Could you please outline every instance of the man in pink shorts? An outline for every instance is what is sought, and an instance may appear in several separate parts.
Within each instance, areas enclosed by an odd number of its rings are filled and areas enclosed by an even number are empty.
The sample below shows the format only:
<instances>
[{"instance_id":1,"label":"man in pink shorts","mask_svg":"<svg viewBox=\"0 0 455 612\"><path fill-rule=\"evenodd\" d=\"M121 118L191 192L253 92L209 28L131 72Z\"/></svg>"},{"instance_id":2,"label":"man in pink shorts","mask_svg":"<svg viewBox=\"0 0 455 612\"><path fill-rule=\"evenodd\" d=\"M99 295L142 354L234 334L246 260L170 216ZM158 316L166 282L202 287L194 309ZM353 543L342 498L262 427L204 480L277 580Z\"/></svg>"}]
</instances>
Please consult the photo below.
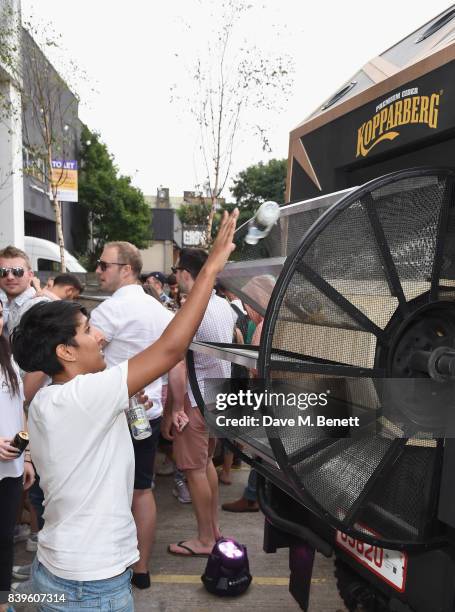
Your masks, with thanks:
<instances>
[{"instance_id":1,"label":"man in pink shorts","mask_svg":"<svg viewBox=\"0 0 455 612\"><path fill-rule=\"evenodd\" d=\"M198 407L189 386L183 411L188 419L188 423L182 430L175 433L173 442L175 459L178 468L184 471L190 491L197 522L197 537L181 541L168 547L168 551L172 554L184 556L208 556L220 534L218 515L218 477L212 460L216 439L210 438L204 419ZM218 296L213 291L202 321L196 334L195 340L227 343L231 342L237 316L226 300ZM177 266L173 270L176 275L180 290L186 293L190 292L207 258L207 253L201 249L182 249ZM199 387L203 395L205 379L221 379L230 378L231 364L196 352L194 356L195 369ZM180 410L175 410L173 417L174 423L178 426Z\"/></svg>"}]
</instances>

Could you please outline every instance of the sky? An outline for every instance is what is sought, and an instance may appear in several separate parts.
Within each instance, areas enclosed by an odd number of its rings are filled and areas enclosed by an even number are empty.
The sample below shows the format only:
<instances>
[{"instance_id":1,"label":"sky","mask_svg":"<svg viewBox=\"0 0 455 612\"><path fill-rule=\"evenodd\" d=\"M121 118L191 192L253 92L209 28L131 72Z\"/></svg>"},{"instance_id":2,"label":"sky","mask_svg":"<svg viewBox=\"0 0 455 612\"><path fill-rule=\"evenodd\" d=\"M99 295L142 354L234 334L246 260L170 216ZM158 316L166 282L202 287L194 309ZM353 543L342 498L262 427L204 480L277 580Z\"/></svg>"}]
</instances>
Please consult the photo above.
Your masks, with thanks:
<instances>
[{"instance_id":1,"label":"sky","mask_svg":"<svg viewBox=\"0 0 455 612\"><path fill-rule=\"evenodd\" d=\"M159 186L169 187L171 195L177 196L204 183L206 173L200 156L197 124L189 111L194 95L193 68L197 59L208 60L207 41L214 41L221 22L222 0L174 0L167 2L152 0L83 0L70 4L53 0L22 0L23 21L31 20L50 36L61 35L60 48L48 56L82 97L78 116L92 129L100 133L121 173L132 177L132 182L147 195L154 195ZM293 82L286 98L276 91L271 100L279 110L263 111L258 107L246 111L233 151L231 177L250 165L270 159L287 157L289 132L360 69L366 62L391 46L450 6L450 2L437 0L425 3L412 0L353 1L249 0L250 8L236 24L232 41L233 55L228 59L239 57L242 49L249 49L260 58L286 56L293 67ZM267 127L271 152L264 152L259 137L248 129L253 122ZM64 70L69 59L74 60L81 70L70 74ZM230 193L227 187L224 193L229 199Z\"/></svg>"}]
</instances>

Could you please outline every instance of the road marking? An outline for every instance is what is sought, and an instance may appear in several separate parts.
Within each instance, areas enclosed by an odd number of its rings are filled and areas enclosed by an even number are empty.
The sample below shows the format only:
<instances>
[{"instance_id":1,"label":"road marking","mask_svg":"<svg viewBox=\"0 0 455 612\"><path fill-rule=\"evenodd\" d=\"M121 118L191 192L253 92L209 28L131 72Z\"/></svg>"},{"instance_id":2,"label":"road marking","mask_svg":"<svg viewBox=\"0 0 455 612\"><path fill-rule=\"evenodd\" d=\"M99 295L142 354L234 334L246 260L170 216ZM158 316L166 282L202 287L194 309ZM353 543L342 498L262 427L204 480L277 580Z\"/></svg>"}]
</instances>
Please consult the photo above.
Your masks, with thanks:
<instances>
[{"instance_id":1,"label":"road marking","mask_svg":"<svg viewBox=\"0 0 455 612\"><path fill-rule=\"evenodd\" d=\"M201 580L200 575L183 575L163 574L151 575L151 581L156 583L177 584L200 584ZM289 586L289 577L253 577L253 584L264 586ZM312 578L312 584L320 584L326 582L326 578Z\"/></svg>"}]
</instances>

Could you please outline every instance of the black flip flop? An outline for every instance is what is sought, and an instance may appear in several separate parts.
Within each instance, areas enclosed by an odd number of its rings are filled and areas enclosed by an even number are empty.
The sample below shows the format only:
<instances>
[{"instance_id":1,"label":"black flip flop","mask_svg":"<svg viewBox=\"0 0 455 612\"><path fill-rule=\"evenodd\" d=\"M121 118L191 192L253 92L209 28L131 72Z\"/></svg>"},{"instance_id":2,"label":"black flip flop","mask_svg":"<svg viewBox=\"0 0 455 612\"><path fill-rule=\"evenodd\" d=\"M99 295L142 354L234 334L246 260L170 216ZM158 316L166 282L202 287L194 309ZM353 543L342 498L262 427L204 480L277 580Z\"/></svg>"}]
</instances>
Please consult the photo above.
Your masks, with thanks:
<instances>
[{"instance_id":1,"label":"black flip flop","mask_svg":"<svg viewBox=\"0 0 455 612\"><path fill-rule=\"evenodd\" d=\"M199 557L208 558L210 555L210 553L197 553L189 547L184 544L184 541L177 542L177 546L188 551L190 553L188 554L182 553L171 550L170 545L168 545L167 549L168 553L172 554L176 556L187 557Z\"/></svg>"}]
</instances>

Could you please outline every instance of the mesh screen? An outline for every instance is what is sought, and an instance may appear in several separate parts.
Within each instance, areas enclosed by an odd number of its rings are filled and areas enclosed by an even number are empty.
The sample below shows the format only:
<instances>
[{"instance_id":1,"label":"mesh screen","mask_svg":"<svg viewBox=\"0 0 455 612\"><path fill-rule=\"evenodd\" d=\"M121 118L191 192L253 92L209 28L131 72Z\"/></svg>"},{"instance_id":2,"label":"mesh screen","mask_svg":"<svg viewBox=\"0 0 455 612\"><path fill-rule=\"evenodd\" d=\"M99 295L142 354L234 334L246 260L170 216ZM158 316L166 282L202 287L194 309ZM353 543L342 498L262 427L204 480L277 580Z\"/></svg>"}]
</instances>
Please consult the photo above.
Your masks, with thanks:
<instances>
[{"instance_id":1,"label":"mesh screen","mask_svg":"<svg viewBox=\"0 0 455 612\"><path fill-rule=\"evenodd\" d=\"M367 525L374 525L375 530L384 537L391 539L402 539L407 538L414 540L433 534L425 533L432 505L435 501L432 486L436 486L439 481L438 467L436 463L437 451L436 442L411 441L404 448L402 456L386 480L378 481L373 489L363 510L359 517L358 526L359 530L368 533Z\"/></svg>"},{"instance_id":2,"label":"mesh screen","mask_svg":"<svg viewBox=\"0 0 455 612\"><path fill-rule=\"evenodd\" d=\"M312 496L326 512L339 519L343 519L362 492L369 479L391 446L392 440L371 436L360 440L344 439L338 439L328 448L324 449L297 465L295 469L305 490L310 492Z\"/></svg>"},{"instance_id":3,"label":"mesh screen","mask_svg":"<svg viewBox=\"0 0 455 612\"><path fill-rule=\"evenodd\" d=\"M436 244L438 219L445 189L445 181L439 181L433 177L425 177L416 181L416 179L403 181L399 184L400 189L399 193L390 193L385 187L377 190L372 195L379 220L390 248L391 254L401 282L406 299L409 301L429 289Z\"/></svg>"},{"instance_id":4,"label":"mesh screen","mask_svg":"<svg viewBox=\"0 0 455 612\"><path fill-rule=\"evenodd\" d=\"M449 211L449 215L447 223L447 237L444 244L441 278L443 285L454 286L455 284L455 209L453 205Z\"/></svg>"}]
</instances>

